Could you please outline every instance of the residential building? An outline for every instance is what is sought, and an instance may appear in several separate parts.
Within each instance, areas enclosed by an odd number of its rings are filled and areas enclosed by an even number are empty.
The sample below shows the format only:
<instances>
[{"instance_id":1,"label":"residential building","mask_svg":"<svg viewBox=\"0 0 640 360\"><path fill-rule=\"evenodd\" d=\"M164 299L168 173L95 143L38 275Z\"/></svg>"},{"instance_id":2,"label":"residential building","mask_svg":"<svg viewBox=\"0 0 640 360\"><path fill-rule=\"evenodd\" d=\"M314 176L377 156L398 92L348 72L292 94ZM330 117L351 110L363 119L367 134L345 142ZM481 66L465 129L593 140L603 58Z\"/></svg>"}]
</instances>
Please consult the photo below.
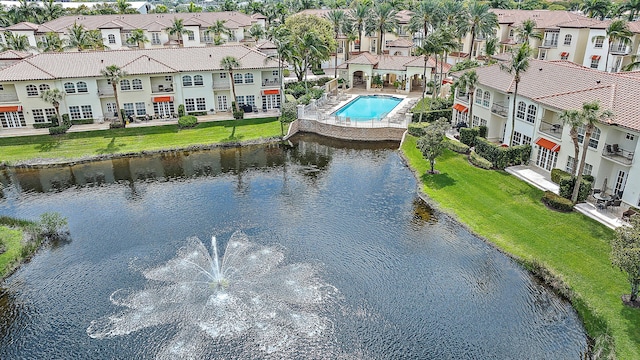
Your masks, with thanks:
<instances>
[{"instance_id":1,"label":"residential building","mask_svg":"<svg viewBox=\"0 0 640 360\"><path fill-rule=\"evenodd\" d=\"M56 5L57 3L65 9L76 9L82 6L89 8L93 7L97 4L110 3L115 4L115 2L105 1L107 2L90 2L70 1L56 1ZM127 3L131 5L130 8L142 14L145 14L156 7L149 2L143 1L127 1ZM1 0L0 5L2 5L7 9L14 7L20 7L20 1ZM33 1L29 0L29 2L33 2L41 6L42 6L43 2L41 1Z\"/></svg>"},{"instance_id":2,"label":"residential building","mask_svg":"<svg viewBox=\"0 0 640 360\"><path fill-rule=\"evenodd\" d=\"M533 148L530 163L545 171L555 168L569 170L575 161L572 140L569 134L569 128L562 123L560 116L564 110L580 109L585 102L598 101L602 109L611 111L616 115L606 123L598 123L589 142L584 173L595 177L595 188L601 187L607 181L609 193L623 192L622 199L627 205L640 206L640 168L634 156L639 150L638 138L640 134L640 115L635 106L640 88L640 72L622 73L606 73L565 61L544 61L531 59L529 68L522 76L515 102L515 125L512 145L531 144ZM511 122L514 103L513 95L515 84L511 75L501 70L497 64L492 66L476 68L479 81L474 97L473 118L468 120L469 100L464 94L456 94L453 113L454 121L463 121L476 125L486 125L488 129L488 139L500 143L508 142L512 129ZM578 131L578 139L583 139L585 130L582 126ZM453 73L455 78L462 73Z\"/></svg>"},{"instance_id":3,"label":"residential building","mask_svg":"<svg viewBox=\"0 0 640 360\"><path fill-rule=\"evenodd\" d=\"M604 71L613 72L619 72L635 60L634 56L640 55L640 21L630 22L628 24L629 29L633 34L630 38L629 42L617 40L612 44L609 44L609 40L606 34L606 30L612 21L608 20L599 23L591 27L589 35L590 40L586 45L584 60L580 63L584 66ZM609 57L607 62L607 52ZM604 68L608 65L608 69Z\"/></svg>"},{"instance_id":4,"label":"residential building","mask_svg":"<svg viewBox=\"0 0 640 360\"><path fill-rule=\"evenodd\" d=\"M110 83L100 72L108 66L116 65L126 72L127 76L118 84L117 89L119 101L127 116L140 117L151 115L161 118L168 117L177 112L180 105L184 105L186 113L213 113L219 111L230 111L232 106L231 81L235 83L236 99L239 104L251 106L253 111L265 111L279 108L281 100L278 67L277 62L268 59L266 55L243 45L226 45L213 48L187 48L40 54L29 57L0 70L0 131L10 128L28 128L36 124L49 122L55 113L53 106L40 98L40 94L47 89L57 88L65 94L60 106L60 113L70 115L71 119L93 119L97 121L109 120L117 116L114 90ZM220 65L221 60L227 56L234 56L242 66L234 71L232 80Z\"/></svg>"}]
</instances>

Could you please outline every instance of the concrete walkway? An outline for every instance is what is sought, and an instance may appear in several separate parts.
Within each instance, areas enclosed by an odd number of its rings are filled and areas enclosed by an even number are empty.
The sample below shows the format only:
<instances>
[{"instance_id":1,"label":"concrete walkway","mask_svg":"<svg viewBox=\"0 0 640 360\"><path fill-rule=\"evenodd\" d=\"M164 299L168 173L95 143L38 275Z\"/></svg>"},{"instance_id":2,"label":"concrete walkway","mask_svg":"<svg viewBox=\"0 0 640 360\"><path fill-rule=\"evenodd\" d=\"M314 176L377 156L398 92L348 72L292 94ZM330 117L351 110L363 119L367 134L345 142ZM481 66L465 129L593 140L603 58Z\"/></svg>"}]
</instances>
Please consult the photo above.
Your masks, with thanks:
<instances>
[{"instance_id":1,"label":"concrete walkway","mask_svg":"<svg viewBox=\"0 0 640 360\"><path fill-rule=\"evenodd\" d=\"M534 186L544 191L551 191L555 193L555 194L559 194L559 186L551 181L549 174L544 172L540 169L533 166L519 165L506 168L505 171Z\"/></svg>"}]
</instances>

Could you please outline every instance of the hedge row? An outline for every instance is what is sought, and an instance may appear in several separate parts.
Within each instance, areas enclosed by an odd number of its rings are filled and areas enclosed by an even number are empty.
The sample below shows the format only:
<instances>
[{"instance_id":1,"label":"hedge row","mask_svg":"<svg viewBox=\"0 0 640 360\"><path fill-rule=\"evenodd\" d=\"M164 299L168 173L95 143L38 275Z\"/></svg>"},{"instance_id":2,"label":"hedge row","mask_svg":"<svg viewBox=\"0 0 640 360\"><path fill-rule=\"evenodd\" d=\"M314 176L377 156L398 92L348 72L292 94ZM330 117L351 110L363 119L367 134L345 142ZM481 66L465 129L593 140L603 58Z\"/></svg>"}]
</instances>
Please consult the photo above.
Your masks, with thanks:
<instances>
[{"instance_id":1,"label":"hedge row","mask_svg":"<svg viewBox=\"0 0 640 360\"><path fill-rule=\"evenodd\" d=\"M455 152L463 154L468 154L470 150L470 147L458 141L450 140L449 139L446 143L448 149Z\"/></svg>"},{"instance_id":2,"label":"hedge row","mask_svg":"<svg viewBox=\"0 0 640 360\"><path fill-rule=\"evenodd\" d=\"M559 211L566 212L571 212L573 209L573 204L570 199L565 198L550 191L545 191L542 201L544 203L551 208Z\"/></svg>"},{"instance_id":3,"label":"hedge row","mask_svg":"<svg viewBox=\"0 0 640 360\"><path fill-rule=\"evenodd\" d=\"M49 128L54 126L55 125L51 122L48 122L44 123L34 123L33 126L36 129Z\"/></svg>"},{"instance_id":4,"label":"hedge row","mask_svg":"<svg viewBox=\"0 0 640 360\"><path fill-rule=\"evenodd\" d=\"M477 128L465 128L463 127L459 129L460 137L460 142L470 147L474 146L475 144L475 138L480 135L479 134L479 129Z\"/></svg>"},{"instance_id":5,"label":"hedge row","mask_svg":"<svg viewBox=\"0 0 640 360\"><path fill-rule=\"evenodd\" d=\"M551 170L551 179L553 183L559 184L562 178L567 177L572 177L570 176L572 175L565 171L558 168L555 168Z\"/></svg>"},{"instance_id":6,"label":"hedge row","mask_svg":"<svg viewBox=\"0 0 640 360\"><path fill-rule=\"evenodd\" d=\"M74 119L76 120L71 120L71 124L74 125L79 125L92 124L94 123L94 119Z\"/></svg>"},{"instance_id":7,"label":"hedge row","mask_svg":"<svg viewBox=\"0 0 640 360\"><path fill-rule=\"evenodd\" d=\"M476 137L474 142L475 144L475 150L478 154L492 163L495 168L499 169L503 169L508 166L524 164L528 162L531 154L532 149L530 145L521 145L510 147L502 147L487 140L480 137Z\"/></svg>"},{"instance_id":8,"label":"hedge row","mask_svg":"<svg viewBox=\"0 0 640 360\"><path fill-rule=\"evenodd\" d=\"M70 127L68 127L64 125L59 125L61 126L49 127L49 134L52 135L56 135L65 134L69 128Z\"/></svg>"},{"instance_id":9,"label":"hedge row","mask_svg":"<svg viewBox=\"0 0 640 360\"><path fill-rule=\"evenodd\" d=\"M567 199L570 199L573 193L575 180L571 176L567 176L560 179L559 184L559 195ZM583 178L580 187L577 201L582 202L586 200L591 191L592 186L592 182L587 180Z\"/></svg>"},{"instance_id":10,"label":"hedge row","mask_svg":"<svg viewBox=\"0 0 640 360\"><path fill-rule=\"evenodd\" d=\"M427 122L413 122L408 125L408 133L416 137L421 137L425 135L425 128L429 126L431 124Z\"/></svg>"},{"instance_id":11,"label":"hedge row","mask_svg":"<svg viewBox=\"0 0 640 360\"><path fill-rule=\"evenodd\" d=\"M483 169L487 169L488 170L492 168L493 164L488 160L484 158L478 154L474 151L472 151L470 156L469 157L469 161L474 165Z\"/></svg>"}]
</instances>

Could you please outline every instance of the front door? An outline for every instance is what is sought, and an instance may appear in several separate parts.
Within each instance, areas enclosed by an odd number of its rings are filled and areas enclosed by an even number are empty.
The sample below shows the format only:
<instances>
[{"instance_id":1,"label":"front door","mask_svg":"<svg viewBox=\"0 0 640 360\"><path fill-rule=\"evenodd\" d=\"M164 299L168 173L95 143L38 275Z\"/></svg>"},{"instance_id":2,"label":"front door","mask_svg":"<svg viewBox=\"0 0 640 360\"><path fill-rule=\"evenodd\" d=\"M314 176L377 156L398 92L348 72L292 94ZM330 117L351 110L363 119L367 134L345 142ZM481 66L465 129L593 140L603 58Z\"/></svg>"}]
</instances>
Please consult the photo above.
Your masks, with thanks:
<instances>
[{"instance_id":1,"label":"front door","mask_svg":"<svg viewBox=\"0 0 640 360\"><path fill-rule=\"evenodd\" d=\"M542 147L538 147L538 152L536 161L536 165L550 172L555 166L557 161L557 152L552 151Z\"/></svg>"},{"instance_id":2,"label":"front door","mask_svg":"<svg viewBox=\"0 0 640 360\"><path fill-rule=\"evenodd\" d=\"M26 125L22 111L16 112L6 112L0 113L0 122L2 123L2 127L9 128L17 128L26 126Z\"/></svg>"},{"instance_id":3,"label":"front door","mask_svg":"<svg viewBox=\"0 0 640 360\"><path fill-rule=\"evenodd\" d=\"M170 101L166 102L158 102L154 103L154 111L155 115L160 117L163 118L167 118L171 117L174 112L174 108L173 101Z\"/></svg>"},{"instance_id":4,"label":"front door","mask_svg":"<svg viewBox=\"0 0 640 360\"><path fill-rule=\"evenodd\" d=\"M217 103L218 107L217 110L220 111L227 111L228 109L227 95L218 95L217 98Z\"/></svg>"}]
</instances>

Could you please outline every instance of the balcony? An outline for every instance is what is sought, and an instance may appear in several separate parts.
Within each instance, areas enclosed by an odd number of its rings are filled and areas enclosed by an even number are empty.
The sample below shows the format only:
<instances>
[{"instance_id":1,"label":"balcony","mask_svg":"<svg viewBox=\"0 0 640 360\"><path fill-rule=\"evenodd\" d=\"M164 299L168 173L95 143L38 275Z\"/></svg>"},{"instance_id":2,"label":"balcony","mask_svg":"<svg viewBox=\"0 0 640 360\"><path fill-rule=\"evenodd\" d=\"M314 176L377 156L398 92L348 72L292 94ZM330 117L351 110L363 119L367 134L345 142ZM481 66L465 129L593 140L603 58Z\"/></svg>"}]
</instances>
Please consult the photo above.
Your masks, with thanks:
<instances>
[{"instance_id":1,"label":"balcony","mask_svg":"<svg viewBox=\"0 0 640 360\"><path fill-rule=\"evenodd\" d=\"M602 155L604 157L625 165L631 165L634 157L634 152L629 151L625 149L620 148L617 144L605 144Z\"/></svg>"},{"instance_id":2,"label":"balcony","mask_svg":"<svg viewBox=\"0 0 640 360\"><path fill-rule=\"evenodd\" d=\"M541 121L539 129L540 133L541 132L559 139L561 138L563 130L563 125L559 123L551 123L543 121Z\"/></svg>"},{"instance_id":3,"label":"balcony","mask_svg":"<svg viewBox=\"0 0 640 360\"><path fill-rule=\"evenodd\" d=\"M212 88L218 90L230 89L230 83L227 81L216 81L215 83L214 81Z\"/></svg>"},{"instance_id":4,"label":"balcony","mask_svg":"<svg viewBox=\"0 0 640 360\"><path fill-rule=\"evenodd\" d=\"M17 94L0 94L0 102L16 102L18 101L18 97Z\"/></svg>"},{"instance_id":5,"label":"balcony","mask_svg":"<svg viewBox=\"0 0 640 360\"><path fill-rule=\"evenodd\" d=\"M163 93L173 93L174 91L173 87L171 86L160 85L156 86L152 86L152 94Z\"/></svg>"},{"instance_id":6,"label":"balcony","mask_svg":"<svg viewBox=\"0 0 640 360\"><path fill-rule=\"evenodd\" d=\"M98 91L98 96L101 97L113 97L114 95L113 88L109 87L110 88L99 88Z\"/></svg>"},{"instance_id":7,"label":"balcony","mask_svg":"<svg viewBox=\"0 0 640 360\"><path fill-rule=\"evenodd\" d=\"M549 48L557 48L558 44L558 40L557 39L553 40L549 39L545 39L544 42L538 47Z\"/></svg>"},{"instance_id":8,"label":"balcony","mask_svg":"<svg viewBox=\"0 0 640 360\"><path fill-rule=\"evenodd\" d=\"M457 95L456 93L456 99L467 104L469 104L469 98L468 94L462 94L458 93Z\"/></svg>"},{"instance_id":9,"label":"balcony","mask_svg":"<svg viewBox=\"0 0 640 360\"><path fill-rule=\"evenodd\" d=\"M626 55L630 54L631 50L631 47L621 43L622 44L613 44L610 48L610 54L613 55Z\"/></svg>"},{"instance_id":10,"label":"balcony","mask_svg":"<svg viewBox=\"0 0 640 360\"><path fill-rule=\"evenodd\" d=\"M491 108L491 112L505 118L508 116L508 106L507 106L503 103L498 102L494 102Z\"/></svg>"},{"instance_id":11,"label":"balcony","mask_svg":"<svg viewBox=\"0 0 640 360\"><path fill-rule=\"evenodd\" d=\"M262 87L279 87L280 85L280 83L278 79L274 79L272 80L265 79L262 83Z\"/></svg>"}]
</instances>

